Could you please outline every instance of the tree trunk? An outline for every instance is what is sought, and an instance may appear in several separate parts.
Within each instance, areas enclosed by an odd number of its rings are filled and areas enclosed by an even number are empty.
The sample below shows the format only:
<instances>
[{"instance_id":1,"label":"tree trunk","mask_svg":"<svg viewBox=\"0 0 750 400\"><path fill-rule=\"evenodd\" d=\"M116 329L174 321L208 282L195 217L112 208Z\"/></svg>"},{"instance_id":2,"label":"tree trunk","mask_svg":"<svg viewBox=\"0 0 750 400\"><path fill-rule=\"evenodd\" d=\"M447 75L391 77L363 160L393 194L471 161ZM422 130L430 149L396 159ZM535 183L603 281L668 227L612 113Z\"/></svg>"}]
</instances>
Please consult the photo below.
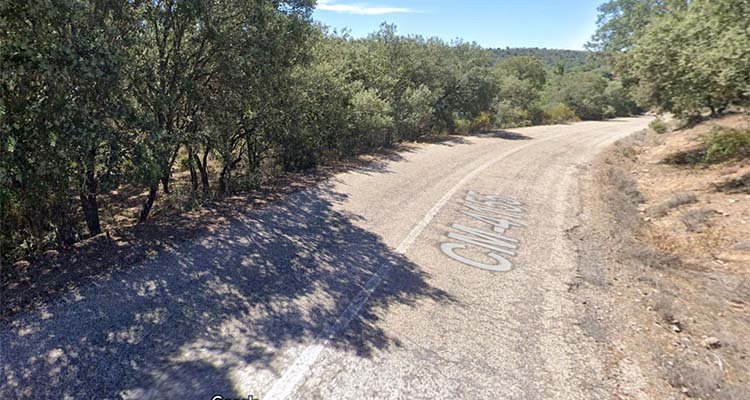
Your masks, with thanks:
<instances>
[{"instance_id":1,"label":"tree trunk","mask_svg":"<svg viewBox=\"0 0 750 400\"><path fill-rule=\"evenodd\" d=\"M198 180L194 157L195 155L192 146L188 146L188 163L190 175L191 185L191 193L194 194L197 192L198 186Z\"/></svg>"},{"instance_id":2,"label":"tree trunk","mask_svg":"<svg viewBox=\"0 0 750 400\"><path fill-rule=\"evenodd\" d=\"M169 194L170 190L169 186L171 175L172 169L177 157L181 145L177 145L172 153L171 157L169 160L168 165L164 166L163 177L162 175L161 181L163 188L164 193Z\"/></svg>"},{"instance_id":3,"label":"tree trunk","mask_svg":"<svg viewBox=\"0 0 750 400\"><path fill-rule=\"evenodd\" d=\"M228 170L229 165L225 165L227 166L223 167L219 177L219 192L222 196L227 194L227 176Z\"/></svg>"},{"instance_id":4,"label":"tree trunk","mask_svg":"<svg viewBox=\"0 0 750 400\"><path fill-rule=\"evenodd\" d=\"M247 172L248 176L251 176L257 172L260 166L260 162L261 150L260 146L257 141L253 136L253 133L249 133L245 135L246 146L247 148L247 157L248 161L247 168Z\"/></svg>"},{"instance_id":5,"label":"tree trunk","mask_svg":"<svg viewBox=\"0 0 750 400\"><path fill-rule=\"evenodd\" d=\"M61 198L63 196L59 196L51 205L51 209L53 217L53 224L56 234L56 239L59 246L64 247L71 245L76 241L76 233L73 221L70 217L69 209Z\"/></svg>"},{"instance_id":6,"label":"tree trunk","mask_svg":"<svg viewBox=\"0 0 750 400\"><path fill-rule=\"evenodd\" d=\"M150 185L149 192L147 199L141 211L138 222L142 223L146 221L150 213L152 207L157 195L158 189L158 182L155 182Z\"/></svg>"},{"instance_id":7,"label":"tree trunk","mask_svg":"<svg viewBox=\"0 0 750 400\"><path fill-rule=\"evenodd\" d=\"M228 190L227 184L231 173L241 161L243 158L241 154L238 158L232 161L226 162L222 168L219 179L219 191L221 195L227 194L227 188Z\"/></svg>"},{"instance_id":8,"label":"tree trunk","mask_svg":"<svg viewBox=\"0 0 750 400\"><path fill-rule=\"evenodd\" d=\"M195 162L198 168L200 175L202 187L204 194L208 194L210 188L207 167L207 160L210 149L207 147L202 157L202 162L196 153L194 156Z\"/></svg>"},{"instance_id":9,"label":"tree trunk","mask_svg":"<svg viewBox=\"0 0 750 400\"><path fill-rule=\"evenodd\" d=\"M82 209L89 233L92 237L101 233L100 219L98 213L98 205L96 193L86 193L82 192L80 195Z\"/></svg>"},{"instance_id":10,"label":"tree trunk","mask_svg":"<svg viewBox=\"0 0 750 400\"><path fill-rule=\"evenodd\" d=\"M164 175L161 179L163 190L165 194L169 194L170 193L169 184L170 179L169 175Z\"/></svg>"},{"instance_id":11,"label":"tree trunk","mask_svg":"<svg viewBox=\"0 0 750 400\"><path fill-rule=\"evenodd\" d=\"M79 194L82 209L89 233L92 236L100 234L101 230L99 215L97 196L98 190L98 183L95 171L95 161L96 153L93 147L89 155L89 160L84 177L85 178L84 187Z\"/></svg>"}]
</instances>

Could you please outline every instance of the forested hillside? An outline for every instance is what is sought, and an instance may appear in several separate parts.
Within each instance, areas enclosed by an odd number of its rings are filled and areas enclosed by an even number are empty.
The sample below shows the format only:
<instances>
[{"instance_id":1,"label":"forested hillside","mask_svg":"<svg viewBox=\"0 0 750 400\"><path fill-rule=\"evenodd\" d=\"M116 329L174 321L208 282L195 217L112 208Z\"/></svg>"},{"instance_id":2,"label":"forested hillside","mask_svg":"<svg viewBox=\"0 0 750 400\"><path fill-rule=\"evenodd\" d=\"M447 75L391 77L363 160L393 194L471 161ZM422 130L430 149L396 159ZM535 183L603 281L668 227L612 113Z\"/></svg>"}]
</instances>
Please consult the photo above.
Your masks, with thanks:
<instances>
[{"instance_id":1,"label":"forested hillside","mask_svg":"<svg viewBox=\"0 0 750 400\"><path fill-rule=\"evenodd\" d=\"M507 48L503 49L499 48L492 51L499 60L503 60L508 58L521 56L532 57L542 61L546 68L551 69L562 67L569 70L573 70L581 68L589 62L589 57L592 53L585 51L538 48Z\"/></svg>"},{"instance_id":2,"label":"forested hillside","mask_svg":"<svg viewBox=\"0 0 750 400\"><path fill-rule=\"evenodd\" d=\"M735 7L748 7L746 0L692 1L689 6L670 6L658 1L617 1L603 8L602 26L593 46L611 57L614 72L596 65L573 69L560 64L580 65L586 53L535 49L489 50L470 43L447 43L438 39L398 35L396 26L386 25L363 40L334 34L312 21L313 0L170 0L138 1L61 0L47 3L10 0L0 3L0 227L0 263L6 263L103 233L102 210L112 214L104 196L127 189L143 194L135 219L146 222L158 197L171 195L174 176L188 176L190 206L257 187L280 171L296 171L432 134L463 133L494 127L511 127L630 115L652 105L678 112L694 112L704 106L716 111L747 100L747 19L739 18ZM652 24L628 16L626 24L617 21L636 3L644 3L646 16L660 15Z\"/></svg>"}]
</instances>

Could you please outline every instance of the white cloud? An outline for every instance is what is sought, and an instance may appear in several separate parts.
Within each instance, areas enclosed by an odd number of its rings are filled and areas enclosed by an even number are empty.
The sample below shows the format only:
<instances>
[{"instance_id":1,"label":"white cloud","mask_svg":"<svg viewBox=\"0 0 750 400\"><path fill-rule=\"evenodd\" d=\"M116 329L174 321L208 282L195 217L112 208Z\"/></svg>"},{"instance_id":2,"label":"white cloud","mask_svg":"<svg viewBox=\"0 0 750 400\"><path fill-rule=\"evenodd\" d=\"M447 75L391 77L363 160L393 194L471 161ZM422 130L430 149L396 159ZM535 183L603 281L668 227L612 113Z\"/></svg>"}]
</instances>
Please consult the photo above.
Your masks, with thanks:
<instances>
[{"instance_id":1,"label":"white cloud","mask_svg":"<svg viewBox=\"0 0 750 400\"><path fill-rule=\"evenodd\" d=\"M368 4L361 3L349 4L339 4L337 0L318 0L317 7L318 10L361 15L381 15L399 13L411 13L415 11L409 8L401 7L371 6Z\"/></svg>"}]
</instances>

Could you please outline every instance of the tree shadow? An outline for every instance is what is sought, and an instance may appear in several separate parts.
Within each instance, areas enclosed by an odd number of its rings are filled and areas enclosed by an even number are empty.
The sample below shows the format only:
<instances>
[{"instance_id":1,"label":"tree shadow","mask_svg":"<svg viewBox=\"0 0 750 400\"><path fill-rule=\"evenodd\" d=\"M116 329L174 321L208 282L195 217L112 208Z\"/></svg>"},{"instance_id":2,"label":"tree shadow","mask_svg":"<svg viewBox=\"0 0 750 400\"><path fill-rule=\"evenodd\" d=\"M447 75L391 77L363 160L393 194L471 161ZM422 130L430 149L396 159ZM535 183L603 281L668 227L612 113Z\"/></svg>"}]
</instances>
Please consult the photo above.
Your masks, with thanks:
<instances>
[{"instance_id":1,"label":"tree shadow","mask_svg":"<svg viewBox=\"0 0 750 400\"><path fill-rule=\"evenodd\" d=\"M534 139L520 133L503 130L493 130L489 131L483 131L474 135L478 137L491 138L495 138L507 140L530 140Z\"/></svg>"},{"instance_id":2,"label":"tree shadow","mask_svg":"<svg viewBox=\"0 0 750 400\"><path fill-rule=\"evenodd\" d=\"M469 142L463 136L455 135L428 135L419 138L418 142L422 143L435 144L445 146L450 146L450 147L463 144L468 144Z\"/></svg>"},{"instance_id":3,"label":"tree shadow","mask_svg":"<svg viewBox=\"0 0 750 400\"><path fill-rule=\"evenodd\" d=\"M703 146L693 148L676 152L665 157L662 161L663 163L678 166L695 166L705 164L705 160L707 151Z\"/></svg>"},{"instance_id":4,"label":"tree shadow","mask_svg":"<svg viewBox=\"0 0 750 400\"><path fill-rule=\"evenodd\" d=\"M429 285L427 273L383 243L378 236L354 225L362 217L337 211L333 206L346 198L325 186L291 194L286 201L246 215L234 216L225 227L172 248L135 267L111 272L35 311L17 314L0 323L0 370L5 378L0 387L0 398L120 398L211 398L214 394L245 396L249 393L236 393L239 385L273 379L290 349L305 346L325 333L377 272L387 270L384 280L350 324L330 345L369 358L374 350L401 346L399 342L376 324L386 310L397 305L415 306L416 301L455 302L450 295Z\"/></svg>"}]
</instances>

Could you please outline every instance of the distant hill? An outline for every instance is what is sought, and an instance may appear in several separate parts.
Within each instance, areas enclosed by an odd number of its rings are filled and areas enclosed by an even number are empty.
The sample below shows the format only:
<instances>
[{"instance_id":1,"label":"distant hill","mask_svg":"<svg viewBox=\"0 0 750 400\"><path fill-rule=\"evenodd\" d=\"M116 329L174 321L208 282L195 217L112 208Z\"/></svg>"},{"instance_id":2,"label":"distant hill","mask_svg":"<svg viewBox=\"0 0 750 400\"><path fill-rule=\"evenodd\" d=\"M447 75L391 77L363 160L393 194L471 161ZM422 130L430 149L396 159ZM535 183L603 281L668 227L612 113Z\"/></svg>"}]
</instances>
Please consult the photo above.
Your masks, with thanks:
<instances>
[{"instance_id":1,"label":"distant hill","mask_svg":"<svg viewBox=\"0 0 750 400\"><path fill-rule=\"evenodd\" d=\"M576 69L586 64L587 58L590 52L584 51L537 48L506 48L504 49L492 49L492 51L497 57L499 61L510 57L519 56L530 56L538 58L544 63L547 68L552 68L558 64L562 64L568 69Z\"/></svg>"}]
</instances>

